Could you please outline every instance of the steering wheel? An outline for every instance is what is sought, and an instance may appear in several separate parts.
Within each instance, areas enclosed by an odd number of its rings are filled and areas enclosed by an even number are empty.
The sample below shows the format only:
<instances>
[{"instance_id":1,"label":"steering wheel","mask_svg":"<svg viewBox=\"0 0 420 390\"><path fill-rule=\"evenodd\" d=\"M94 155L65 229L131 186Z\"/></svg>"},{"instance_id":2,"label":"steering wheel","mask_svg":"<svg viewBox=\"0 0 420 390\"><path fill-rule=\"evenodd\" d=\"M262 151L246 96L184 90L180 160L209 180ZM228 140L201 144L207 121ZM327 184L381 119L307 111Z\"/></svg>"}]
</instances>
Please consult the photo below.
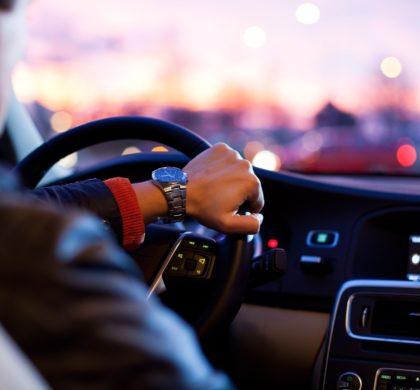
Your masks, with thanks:
<instances>
[{"instance_id":1,"label":"steering wheel","mask_svg":"<svg viewBox=\"0 0 420 390\"><path fill-rule=\"evenodd\" d=\"M168 293L170 305L190 322L195 328L200 339L207 341L235 317L245 293L250 266L250 249L245 236L225 236L223 240L213 242L214 255L211 275L203 279L173 278L168 282ZM34 188L54 164L64 157L81 149L107 141L127 139L147 140L162 143L174 148L183 153L189 158L193 158L211 146L207 141L185 128L166 121L142 117L115 117L91 122L74 128L51 139L36 149L17 165L16 170L27 187ZM153 259L153 263L160 264L154 274L162 273L171 261L169 257L178 253L173 245L174 240L173 233L167 234L168 229L158 229L157 241L160 248L170 248L164 252L165 259ZM176 230L176 243L178 247L185 235ZM140 250L147 253L147 239ZM157 252L154 247L156 241L150 245L155 258ZM194 237L200 242L205 242L206 238ZM156 235L156 228L153 235Z\"/></svg>"}]
</instances>

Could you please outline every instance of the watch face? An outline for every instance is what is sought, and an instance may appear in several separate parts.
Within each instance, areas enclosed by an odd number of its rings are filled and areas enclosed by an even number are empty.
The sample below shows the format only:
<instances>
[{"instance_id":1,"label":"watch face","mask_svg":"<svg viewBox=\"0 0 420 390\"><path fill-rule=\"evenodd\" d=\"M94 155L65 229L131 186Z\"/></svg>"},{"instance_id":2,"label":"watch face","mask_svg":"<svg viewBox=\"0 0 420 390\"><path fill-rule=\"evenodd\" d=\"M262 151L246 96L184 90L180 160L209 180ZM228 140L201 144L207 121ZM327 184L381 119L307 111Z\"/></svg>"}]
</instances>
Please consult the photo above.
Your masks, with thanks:
<instances>
[{"instance_id":1,"label":"watch face","mask_svg":"<svg viewBox=\"0 0 420 390\"><path fill-rule=\"evenodd\" d=\"M161 182L173 182L186 183L186 175L181 169L173 167L164 167L156 170L152 173L152 179Z\"/></svg>"}]
</instances>

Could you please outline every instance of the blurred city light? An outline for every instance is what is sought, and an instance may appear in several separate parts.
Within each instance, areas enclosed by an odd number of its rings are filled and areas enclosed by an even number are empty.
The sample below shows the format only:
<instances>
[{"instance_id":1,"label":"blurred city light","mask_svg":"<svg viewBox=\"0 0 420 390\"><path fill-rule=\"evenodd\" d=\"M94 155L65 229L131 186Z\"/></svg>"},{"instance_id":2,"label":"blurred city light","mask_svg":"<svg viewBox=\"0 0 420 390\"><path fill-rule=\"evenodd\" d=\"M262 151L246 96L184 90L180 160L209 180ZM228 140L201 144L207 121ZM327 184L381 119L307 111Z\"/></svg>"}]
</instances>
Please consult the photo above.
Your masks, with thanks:
<instances>
[{"instance_id":1,"label":"blurred city light","mask_svg":"<svg viewBox=\"0 0 420 390\"><path fill-rule=\"evenodd\" d=\"M134 146L130 146L130 147L125 148L122 153L122 155L128 155L140 153L141 151L138 147Z\"/></svg>"},{"instance_id":2,"label":"blurred city light","mask_svg":"<svg viewBox=\"0 0 420 390\"><path fill-rule=\"evenodd\" d=\"M263 151L258 152L255 156L252 161L252 164L256 167L257 167L272 171L277 171L279 170L281 166L281 162L279 157L275 154L274 153L267 150L263 150Z\"/></svg>"},{"instance_id":3,"label":"blurred city light","mask_svg":"<svg viewBox=\"0 0 420 390\"><path fill-rule=\"evenodd\" d=\"M307 2L309 3L304 3L299 6L296 11L296 17L297 21L303 24L307 25L311 25L315 24L319 21L320 17L320 10L318 6L312 3Z\"/></svg>"},{"instance_id":4,"label":"blurred city light","mask_svg":"<svg viewBox=\"0 0 420 390\"><path fill-rule=\"evenodd\" d=\"M164 146L157 146L152 148L152 152L168 152L169 150Z\"/></svg>"},{"instance_id":5,"label":"blurred city light","mask_svg":"<svg viewBox=\"0 0 420 390\"><path fill-rule=\"evenodd\" d=\"M324 142L323 136L318 132L314 130L306 132L302 138L302 147L308 152L315 152L319 151L322 146Z\"/></svg>"},{"instance_id":6,"label":"blurred city light","mask_svg":"<svg viewBox=\"0 0 420 390\"><path fill-rule=\"evenodd\" d=\"M241 1L217 2L205 7L199 2L180 3L157 0L148 4L147 13L141 12L142 2L94 1L59 2L52 0L37 0L30 10L28 52L13 74L13 83L17 97L25 103L43 135L49 138L52 128L59 132L84 122L112 116L127 115L152 116L170 120L197 131L212 142L224 141L243 151L245 158L259 164L297 170L322 170L331 159L340 170L395 172L416 164L417 152L412 145L420 145L420 73L416 72L419 57L415 49L420 26L416 18L416 4L382 0L355 3L309 0L293 2L266 1L245 8ZM320 110L331 101L356 119L353 128L343 128L343 116L335 111L328 114L325 123L318 123ZM404 70L404 83L385 82L384 78L399 77ZM132 149L122 150L128 143L111 153L138 153ZM354 164L359 148L366 162ZM166 147L158 146L153 152L168 152ZM91 157L82 153L78 164ZM312 26L320 21L322 8L322 25ZM147 143L142 151L151 151ZM235 18L230 17L235 8Z\"/></svg>"},{"instance_id":7,"label":"blurred city light","mask_svg":"<svg viewBox=\"0 0 420 390\"><path fill-rule=\"evenodd\" d=\"M67 112L63 111L59 111L59 112L54 113L51 118L50 121L51 126L54 131L59 133L67 131L72 126L73 120L71 115Z\"/></svg>"},{"instance_id":8,"label":"blurred city light","mask_svg":"<svg viewBox=\"0 0 420 390\"><path fill-rule=\"evenodd\" d=\"M263 46L266 42L267 39L265 31L260 27L256 26L253 26L246 29L243 35L243 41L245 45L251 48L259 48Z\"/></svg>"},{"instance_id":9,"label":"blurred city light","mask_svg":"<svg viewBox=\"0 0 420 390\"><path fill-rule=\"evenodd\" d=\"M71 154L62 159L57 164L63 168L70 169L75 167L78 161L78 152Z\"/></svg>"},{"instance_id":10,"label":"blurred city light","mask_svg":"<svg viewBox=\"0 0 420 390\"><path fill-rule=\"evenodd\" d=\"M409 144L402 144L397 150L397 158L398 162L401 166L406 168L410 167L414 165L417 159L417 153L415 147Z\"/></svg>"},{"instance_id":11,"label":"blurred city light","mask_svg":"<svg viewBox=\"0 0 420 390\"><path fill-rule=\"evenodd\" d=\"M401 74L402 70L402 65L398 58L392 56L384 58L380 64L380 68L382 72L386 77L391 78L396 78Z\"/></svg>"}]
</instances>

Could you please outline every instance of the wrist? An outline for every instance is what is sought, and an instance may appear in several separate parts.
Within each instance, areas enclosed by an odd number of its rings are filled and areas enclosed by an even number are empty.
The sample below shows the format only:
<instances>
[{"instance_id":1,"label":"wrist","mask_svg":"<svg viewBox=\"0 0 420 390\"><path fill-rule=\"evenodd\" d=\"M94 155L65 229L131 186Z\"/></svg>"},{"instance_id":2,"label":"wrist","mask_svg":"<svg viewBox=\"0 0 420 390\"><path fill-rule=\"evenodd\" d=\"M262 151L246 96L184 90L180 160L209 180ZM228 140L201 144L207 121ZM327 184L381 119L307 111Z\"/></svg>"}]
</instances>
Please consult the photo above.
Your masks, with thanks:
<instances>
[{"instance_id":1,"label":"wrist","mask_svg":"<svg viewBox=\"0 0 420 390\"><path fill-rule=\"evenodd\" d=\"M148 181L133 184L134 191L135 191L138 203L140 204L143 211L143 217L146 224L153 222L160 217L166 216L168 212L168 206L167 201L164 195L160 189L150 180Z\"/></svg>"}]
</instances>

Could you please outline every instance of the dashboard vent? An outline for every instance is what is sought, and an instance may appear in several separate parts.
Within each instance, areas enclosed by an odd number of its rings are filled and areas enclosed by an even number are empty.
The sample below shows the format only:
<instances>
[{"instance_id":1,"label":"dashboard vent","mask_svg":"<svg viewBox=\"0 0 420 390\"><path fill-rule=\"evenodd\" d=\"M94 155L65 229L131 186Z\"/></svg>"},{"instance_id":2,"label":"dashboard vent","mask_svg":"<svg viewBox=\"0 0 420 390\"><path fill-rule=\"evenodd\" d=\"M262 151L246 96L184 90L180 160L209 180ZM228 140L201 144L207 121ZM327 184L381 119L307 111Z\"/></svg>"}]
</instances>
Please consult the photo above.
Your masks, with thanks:
<instances>
[{"instance_id":1,"label":"dashboard vent","mask_svg":"<svg viewBox=\"0 0 420 390\"><path fill-rule=\"evenodd\" d=\"M392 299L379 299L374 303L370 333L373 335L386 338L388 337L408 339L420 340L420 300L413 297L414 298Z\"/></svg>"}]
</instances>

